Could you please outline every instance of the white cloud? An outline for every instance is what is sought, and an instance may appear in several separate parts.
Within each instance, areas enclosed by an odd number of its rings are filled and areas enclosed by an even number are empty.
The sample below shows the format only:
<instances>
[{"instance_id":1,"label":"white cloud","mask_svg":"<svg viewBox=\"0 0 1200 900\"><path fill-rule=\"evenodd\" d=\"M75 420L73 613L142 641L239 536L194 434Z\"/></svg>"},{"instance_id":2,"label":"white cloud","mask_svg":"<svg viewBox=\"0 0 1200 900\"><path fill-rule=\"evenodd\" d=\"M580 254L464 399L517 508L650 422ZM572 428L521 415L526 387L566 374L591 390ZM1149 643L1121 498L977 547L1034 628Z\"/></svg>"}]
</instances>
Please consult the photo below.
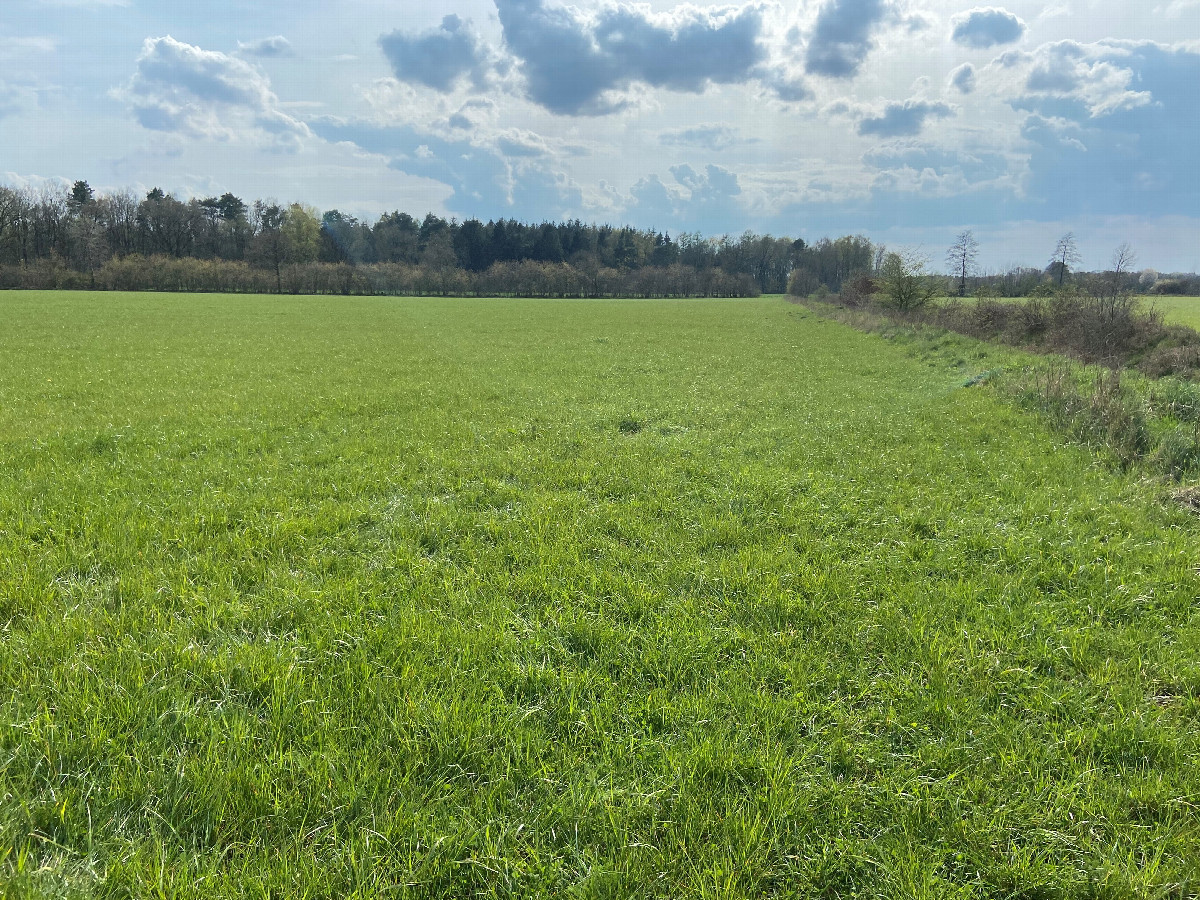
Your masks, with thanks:
<instances>
[{"instance_id":1,"label":"white cloud","mask_svg":"<svg viewBox=\"0 0 1200 900\"><path fill-rule=\"evenodd\" d=\"M288 56L293 54L292 45L284 35L275 35L250 42L238 42L238 52L247 55L268 58L273 57Z\"/></svg>"},{"instance_id":2,"label":"white cloud","mask_svg":"<svg viewBox=\"0 0 1200 900\"><path fill-rule=\"evenodd\" d=\"M1011 52L995 59L988 69L1000 73L1004 92L1017 106L1034 107L1047 100L1076 102L1085 108L1093 118L1153 103L1151 92L1134 89L1135 72L1122 64L1130 51L1118 42L1106 41L1087 44L1066 40L1042 45L1029 53Z\"/></svg>"},{"instance_id":3,"label":"white cloud","mask_svg":"<svg viewBox=\"0 0 1200 900\"><path fill-rule=\"evenodd\" d=\"M283 111L265 76L256 68L241 60L216 51L208 51L167 36L145 40L135 74L125 86L112 93L128 104L141 124L148 129L196 138L267 145L283 149L296 149L311 133L306 125Z\"/></svg>"},{"instance_id":4,"label":"white cloud","mask_svg":"<svg viewBox=\"0 0 1200 900\"><path fill-rule=\"evenodd\" d=\"M10 171L0 172L0 183L21 190L39 191L43 189L58 190L70 187L71 183L68 179L60 176L25 175Z\"/></svg>"},{"instance_id":5,"label":"white cloud","mask_svg":"<svg viewBox=\"0 0 1200 900\"><path fill-rule=\"evenodd\" d=\"M974 8L951 19L954 26L952 38L955 42L971 48L986 48L1018 41L1026 32L1026 24L1017 16L1004 9L993 7Z\"/></svg>"}]
</instances>

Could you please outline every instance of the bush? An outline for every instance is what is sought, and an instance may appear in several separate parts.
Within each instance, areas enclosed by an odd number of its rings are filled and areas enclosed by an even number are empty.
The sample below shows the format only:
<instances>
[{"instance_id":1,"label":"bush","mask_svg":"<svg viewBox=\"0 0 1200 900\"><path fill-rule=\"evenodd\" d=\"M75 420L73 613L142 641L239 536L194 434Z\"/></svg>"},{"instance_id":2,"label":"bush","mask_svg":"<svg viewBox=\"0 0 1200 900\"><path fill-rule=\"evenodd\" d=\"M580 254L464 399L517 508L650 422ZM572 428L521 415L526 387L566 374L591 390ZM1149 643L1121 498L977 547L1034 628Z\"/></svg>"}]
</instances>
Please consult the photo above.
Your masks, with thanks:
<instances>
[{"instance_id":1,"label":"bush","mask_svg":"<svg viewBox=\"0 0 1200 900\"><path fill-rule=\"evenodd\" d=\"M922 308L944 293L944 281L939 277L930 275L925 272L927 260L916 252L890 252L885 258L880 275L880 283L884 304L897 312L908 313Z\"/></svg>"},{"instance_id":2,"label":"bush","mask_svg":"<svg viewBox=\"0 0 1200 900\"><path fill-rule=\"evenodd\" d=\"M1159 295L1168 295L1185 296L1190 294L1193 284L1182 279L1162 279L1153 284L1148 291L1152 294Z\"/></svg>"},{"instance_id":3,"label":"bush","mask_svg":"<svg viewBox=\"0 0 1200 900\"><path fill-rule=\"evenodd\" d=\"M1144 356L1137 366L1139 370L1152 377L1161 377L1169 375L1194 375L1200 371L1200 345L1193 344L1181 346L1159 346L1154 348Z\"/></svg>"},{"instance_id":4,"label":"bush","mask_svg":"<svg viewBox=\"0 0 1200 900\"><path fill-rule=\"evenodd\" d=\"M851 279L843 286L840 296L841 303L845 306L851 308L858 308L868 305L879 291L879 284L875 279L865 275L860 275Z\"/></svg>"},{"instance_id":5,"label":"bush","mask_svg":"<svg viewBox=\"0 0 1200 900\"><path fill-rule=\"evenodd\" d=\"M1125 292L1092 293L1075 285L1060 289L1043 288L1024 301L1003 302L983 295L972 304L952 301L908 313L927 323L981 339L998 341L1032 349L1061 353L1086 362L1098 362L1110 367L1133 366L1152 376L1200 371L1200 332L1185 326L1165 324L1156 309L1144 310L1139 297Z\"/></svg>"},{"instance_id":6,"label":"bush","mask_svg":"<svg viewBox=\"0 0 1200 900\"><path fill-rule=\"evenodd\" d=\"M807 297L816 292L821 284L816 275L807 269L797 268L790 274L787 285L787 293L792 296L801 297Z\"/></svg>"}]
</instances>

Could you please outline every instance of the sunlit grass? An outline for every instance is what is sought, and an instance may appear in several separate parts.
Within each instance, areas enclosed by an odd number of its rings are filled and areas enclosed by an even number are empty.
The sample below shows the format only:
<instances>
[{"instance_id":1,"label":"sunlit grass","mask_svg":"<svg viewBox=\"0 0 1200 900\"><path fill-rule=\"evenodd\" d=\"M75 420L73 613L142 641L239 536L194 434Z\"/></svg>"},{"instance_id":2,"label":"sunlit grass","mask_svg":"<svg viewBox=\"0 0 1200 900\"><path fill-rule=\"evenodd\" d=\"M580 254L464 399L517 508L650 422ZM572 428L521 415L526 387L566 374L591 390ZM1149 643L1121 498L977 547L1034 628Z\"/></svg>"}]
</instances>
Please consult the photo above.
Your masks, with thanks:
<instances>
[{"instance_id":1,"label":"sunlit grass","mask_svg":"<svg viewBox=\"0 0 1200 900\"><path fill-rule=\"evenodd\" d=\"M967 378L993 364L975 344L950 337L930 352L856 332L781 301L597 302L0 294L0 895L125 897L802 896L1191 896L1200 884L1198 524L1133 476L1117 475Z\"/></svg>"},{"instance_id":2,"label":"sunlit grass","mask_svg":"<svg viewBox=\"0 0 1200 900\"><path fill-rule=\"evenodd\" d=\"M1196 297L1157 296L1146 300L1162 312L1167 321L1186 325L1200 330L1200 298Z\"/></svg>"}]
</instances>

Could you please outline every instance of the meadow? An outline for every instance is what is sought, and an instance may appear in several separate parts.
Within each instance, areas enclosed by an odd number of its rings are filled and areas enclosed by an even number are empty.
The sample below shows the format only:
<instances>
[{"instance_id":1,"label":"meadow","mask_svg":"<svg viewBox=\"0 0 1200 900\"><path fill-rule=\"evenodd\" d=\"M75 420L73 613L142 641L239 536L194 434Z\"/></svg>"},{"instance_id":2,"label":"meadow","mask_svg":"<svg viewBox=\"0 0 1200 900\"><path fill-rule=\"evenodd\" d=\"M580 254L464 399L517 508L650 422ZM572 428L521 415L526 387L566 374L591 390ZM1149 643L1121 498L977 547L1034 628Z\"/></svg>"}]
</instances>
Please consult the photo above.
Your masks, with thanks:
<instances>
[{"instance_id":1,"label":"meadow","mask_svg":"<svg viewBox=\"0 0 1200 900\"><path fill-rule=\"evenodd\" d=\"M1200 895L1200 522L1158 484L1067 441L984 385L964 386L1005 352L953 337L922 347L852 330L783 300L539 301L19 292L0 295L0 892L17 898L450 897L1192 897Z\"/></svg>"},{"instance_id":2,"label":"meadow","mask_svg":"<svg viewBox=\"0 0 1200 900\"><path fill-rule=\"evenodd\" d=\"M1170 323L1177 323L1187 325L1193 328L1200 329L1200 298L1194 297L1181 297L1165 295L1146 299L1152 306L1163 313L1165 320Z\"/></svg>"}]
</instances>

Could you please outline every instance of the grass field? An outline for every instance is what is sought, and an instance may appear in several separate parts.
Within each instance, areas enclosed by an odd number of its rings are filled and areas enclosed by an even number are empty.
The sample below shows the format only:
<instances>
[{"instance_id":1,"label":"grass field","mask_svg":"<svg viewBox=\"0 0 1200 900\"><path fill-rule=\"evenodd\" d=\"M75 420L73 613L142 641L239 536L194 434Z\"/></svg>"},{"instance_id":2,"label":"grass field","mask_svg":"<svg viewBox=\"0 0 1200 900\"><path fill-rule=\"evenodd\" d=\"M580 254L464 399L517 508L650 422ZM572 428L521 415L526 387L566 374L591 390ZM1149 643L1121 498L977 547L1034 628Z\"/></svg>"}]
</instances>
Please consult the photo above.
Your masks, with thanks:
<instances>
[{"instance_id":1,"label":"grass field","mask_svg":"<svg viewBox=\"0 0 1200 900\"><path fill-rule=\"evenodd\" d=\"M547 302L0 293L0 895L7 897L989 897L1194 897L1200 889L1200 522L1133 475L1121 475L965 379L993 363L966 340L927 354L837 325L783 301Z\"/></svg>"},{"instance_id":2,"label":"grass field","mask_svg":"<svg viewBox=\"0 0 1200 900\"><path fill-rule=\"evenodd\" d=\"M1168 322L1175 322L1200 329L1200 298L1193 297L1160 296L1146 299L1151 304L1162 312Z\"/></svg>"}]
</instances>

